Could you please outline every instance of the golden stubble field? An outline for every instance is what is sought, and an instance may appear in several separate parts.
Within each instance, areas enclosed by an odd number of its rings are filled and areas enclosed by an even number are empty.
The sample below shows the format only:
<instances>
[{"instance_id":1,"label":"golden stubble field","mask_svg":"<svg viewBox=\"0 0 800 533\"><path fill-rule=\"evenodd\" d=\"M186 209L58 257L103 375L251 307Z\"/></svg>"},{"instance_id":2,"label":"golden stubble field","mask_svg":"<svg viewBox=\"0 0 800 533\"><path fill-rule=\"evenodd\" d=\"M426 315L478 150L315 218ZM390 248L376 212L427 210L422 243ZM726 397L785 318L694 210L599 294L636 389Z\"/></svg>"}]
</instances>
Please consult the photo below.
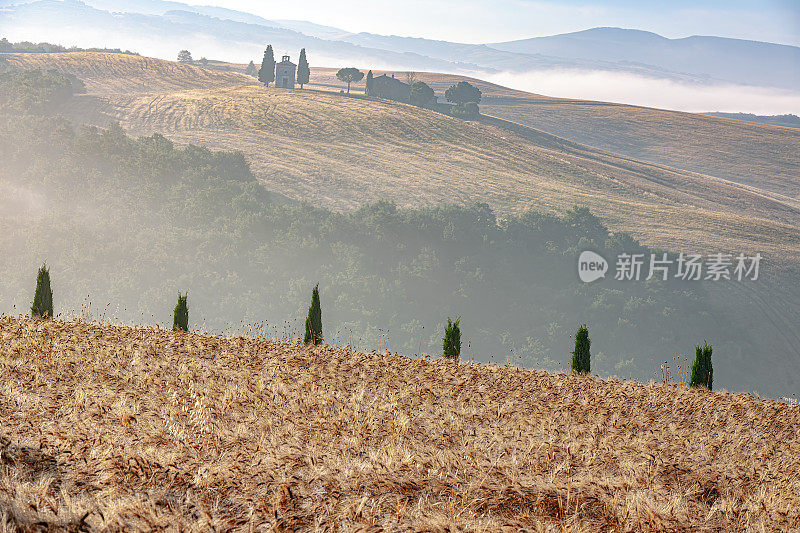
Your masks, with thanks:
<instances>
[{"instance_id":1,"label":"golden stubble field","mask_svg":"<svg viewBox=\"0 0 800 533\"><path fill-rule=\"evenodd\" d=\"M410 359L390 354L364 354L327 346L314 348L256 338L219 337L80 322L43 321L0 316L0 515L6 531L54 529L207 531L211 530L462 531L787 531L800 526L800 407L732 394L473 364Z\"/></svg>"},{"instance_id":2,"label":"golden stubble field","mask_svg":"<svg viewBox=\"0 0 800 533\"><path fill-rule=\"evenodd\" d=\"M441 96L449 86L466 79L482 91L481 112L515 122L584 144L633 158L718 177L783 195L800 200L800 130L689 113L606 102L558 98L511 89L481 80L458 75L424 72L415 74L415 78L428 84ZM335 78L336 69L313 68L312 82L326 88L341 88L344 84ZM407 82L407 72L375 70L374 75L387 74Z\"/></svg>"},{"instance_id":3,"label":"golden stubble field","mask_svg":"<svg viewBox=\"0 0 800 533\"><path fill-rule=\"evenodd\" d=\"M567 141L542 131L488 120L483 123L462 121L407 105L343 97L336 92L263 88L253 77L135 56L97 53L5 54L11 63L27 68L55 68L78 75L86 84L88 94L80 95L63 112L76 121L104 125L116 120L134 134L161 133L179 143L193 143L219 149L241 149L266 187L287 197L335 209L350 209L372 201L391 199L404 207L486 201L502 216L532 208L558 214L576 204L588 206L615 230L629 231L649 245L690 252L765 252L771 262L800 262L800 201L773 191L661 165L647 163ZM441 76L437 91L452 80L442 75L420 74L420 78ZM497 88L497 96L520 97L520 92ZM320 84L333 74L314 70ZM483 84L484 91L497 86Z\"/></svg>"}]
</instances>

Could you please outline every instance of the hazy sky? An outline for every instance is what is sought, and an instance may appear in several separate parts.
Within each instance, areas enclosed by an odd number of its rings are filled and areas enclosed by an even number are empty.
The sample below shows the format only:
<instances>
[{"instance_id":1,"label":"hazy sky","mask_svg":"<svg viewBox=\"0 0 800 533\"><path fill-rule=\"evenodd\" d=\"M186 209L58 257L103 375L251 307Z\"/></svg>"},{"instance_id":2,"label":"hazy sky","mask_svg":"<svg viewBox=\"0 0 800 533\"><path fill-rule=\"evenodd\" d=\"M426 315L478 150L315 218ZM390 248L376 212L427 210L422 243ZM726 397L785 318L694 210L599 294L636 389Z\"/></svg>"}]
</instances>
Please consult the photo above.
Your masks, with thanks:
<instances>
[{"instance_id":1,"label":"hazy sky","mask_svg":"<svg viewBox=\"0 0 800 533\"><path fill-rule=\"evenodd\" d=\"M682 37L692 35L713 35L800 45L800 0L612 0L608 1L588 0L581 1L495 0L312 0L292 1L258 0L192 1L187 3L206 3L254 13L269 19L292 19L307 20L352 31L422 37L471 43L492 42L574 31L599 26L614 26L647 30L669 37Z\"/></svg>"}]
</instances>

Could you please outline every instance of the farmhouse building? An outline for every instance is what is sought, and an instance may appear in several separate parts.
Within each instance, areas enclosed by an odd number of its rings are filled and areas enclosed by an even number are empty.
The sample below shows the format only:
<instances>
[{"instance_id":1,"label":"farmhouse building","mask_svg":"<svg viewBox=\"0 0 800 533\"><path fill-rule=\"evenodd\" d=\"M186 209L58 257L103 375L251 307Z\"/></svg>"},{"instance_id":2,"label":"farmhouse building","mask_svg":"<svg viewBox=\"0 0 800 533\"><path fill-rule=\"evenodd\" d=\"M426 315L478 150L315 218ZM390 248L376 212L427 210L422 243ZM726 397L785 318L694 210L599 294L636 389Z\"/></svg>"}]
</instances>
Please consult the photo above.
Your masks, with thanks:
<instances>
[{"instance_id":1,"label":"farmhouse building","mask_svg":"<svg viewBox=\"0 0 800 533\"><path fill-rule=\"evenodd\" d=\"M286 55L282 57L282 61L276 65L276 72L275 83L276 87L294 89L296 80L296 65L290 61L290 57Z\"/></svg>"},{"instance_id":2,"label":"farmhouse building","mask_svg":"<svg viewBox=\"0 0 800 533\"><path fill-rule=\"evenodd\" d=\"M373 79L371 89L369 96L394 100L404 102L409 102L410 96L410 85L397 79L393 75L390 77L385 74Z\"/></svg>"}]
</instances>

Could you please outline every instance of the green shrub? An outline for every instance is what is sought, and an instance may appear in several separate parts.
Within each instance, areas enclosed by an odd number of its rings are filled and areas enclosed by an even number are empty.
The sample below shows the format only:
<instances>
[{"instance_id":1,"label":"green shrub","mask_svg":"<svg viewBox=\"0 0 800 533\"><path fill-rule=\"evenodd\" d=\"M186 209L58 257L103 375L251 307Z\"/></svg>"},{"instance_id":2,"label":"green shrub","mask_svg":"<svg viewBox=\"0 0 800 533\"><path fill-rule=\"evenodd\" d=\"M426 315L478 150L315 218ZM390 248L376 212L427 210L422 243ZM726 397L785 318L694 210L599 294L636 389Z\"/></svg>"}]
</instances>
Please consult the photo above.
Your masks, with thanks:
<instances>
[{"instance_id":1,"label":"green shrub","mask_svg":"<svg viewBox=\"0 0 800 533\"><path fill-rule=\"evenodd\" d=\"M703 346L696 346L696 358L691 371L690 387L694 388L699 387L705 387L712 391L713 384L712 347L705 342Z\"/></svg>"},{"instance_id":2,"label":"green shrub","mask_svg":"<svg viewBox=\"0 0 800 533\"><path fill-rule=\"evenodd\" d=\"M49 271L45 263L38 271L34 300L31 309L31 317L49 318L53 318L53 296L51 287Z\"/></svg>"},{"instance_id":3,"label":"green shrub","mask_svg":"<svg viewBox=\"0 0 800 533\"><path fill-rule=\"evenodd\" d=\"M421 107L426 107L436 102L436 97L432 88L423 82L416 82L411 85L409 99L411 104Z\"/></svg>"},{"instance_id":4,"label":"green shrub","mask_svg":"<svg viewBox=\"0 0 800 533\"><path fill-rule=\"evenodd\" d=\"M575 338L575 346L574 348L571 367L573 372L584 374L590 373L591 365L591 355L590 353L591 341L588 334L588 327L584 324L578 328Z\"/></svg>"},{"instance_id":5,"label":"green shrub","mask_svg":"<svg viewBox=\"0 0 800 533\"><path fill-rule=\"evenodd\" d=\"M454 323L449 317L448 320L443 339L443 357L449 359L458 359L460 355L461 344L460 317Z\"/></svg>"},{"instance_id":6,"label":"green shrub","mask_svg":"<svg viewBox=\"0 0 800 533\"><path fill-rule=\"evenodd\" d=\"M477 103L473 102L467 102L464 106L466 116L471 117L477 117L479 114L479 107Z\"/></svg>"},{"instance_id":7,"label":"green shrub","mask_svg":"<svg viewBox=\"0 0 800 533\"><path fill-rule=\"evenodd\" d=\"M188 292L184 295L178 294L178 300L174 310L173 331L188 331L188 303L187 305Z\"/></svg>"},{"instance_id":8,"label":"green shrub","mask_svg":"<svg viewBox=\"0 0 800 533\"><path fill-rule=\"evenodd\" d=\"M312 294L312 301L308 313L305 326L305 331L304 342L308 344L312 343L316 345L320 344L323 340L322 329L322 317L318 283L314 288Z\"/></svg>"}]
</instances>

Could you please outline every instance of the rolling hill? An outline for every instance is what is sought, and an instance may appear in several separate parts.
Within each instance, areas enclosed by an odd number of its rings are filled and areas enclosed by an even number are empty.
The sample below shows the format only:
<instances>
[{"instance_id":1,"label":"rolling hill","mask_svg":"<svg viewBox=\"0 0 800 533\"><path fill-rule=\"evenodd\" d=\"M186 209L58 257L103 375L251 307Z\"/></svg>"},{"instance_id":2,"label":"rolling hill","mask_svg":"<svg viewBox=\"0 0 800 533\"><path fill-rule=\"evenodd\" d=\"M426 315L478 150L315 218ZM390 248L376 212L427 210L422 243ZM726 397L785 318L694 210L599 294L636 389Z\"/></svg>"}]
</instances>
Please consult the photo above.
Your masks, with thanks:
<instances>
[{"instance_id":1,"label":"rolling hill","mask_svg":"<svg viewBox=\"0 0 800 533\"><path fill-rule=\"evenodd\" d=\"M713 176L752 186L796 199L800 198L800 132L741 121L719 120L703 115L613 103L549 97L511 89L481 80L450 74L417 73L417 77L431 86L441 96L449 86L465 79L482 90L481 109L483 113L525 125L577 142L640 160ZM312 81L325 87L342 88L342 83L335 79L336 69L314 69ZM376 75L386 73L405 80L407 72L375 70Z\"/></svg>"},{"instance_id":2,"label":"rolling hill","mask_svg":"<svg viewBox=\"0 0 800 533\"><path fill-rule=\"evenodd\" d=\"M762 250L776 261L793 263L800 259L800 218L797 198L762 187L636 160L573 142L543 131L501 121L466 122L402 104L344 97L327 91L287 91L262 87L251 77L129 55L93 53L67 54L4 54L11 63L26 68L53 68L77 75L88 88L64 112L78 121L104 125L116 120L136 134L163 133L175 141L243 151L266 187L288 197L336 208L351 208L372 200L391 199L404 206L486 201L501 213L516 213L533 206L556 213L575 204L587 205L617 230L628 230L648 244L678 250ZM789 130L675 113L675 122L688 121L675 135L679 138L694 127L692 120L706 121L697 136L704 140L722 132L745 144L747 132L757 128L778 132L763 142L753 165L770 166L767 155L791 147L792 140L778 135ZM717 157L712 146L698 151L697 159ZM665 115L642 108L639 114L653 113L658 121ZM636 125L640 114L628 120Z\"/></svg>"},{"instance_id":3,"label":"rolling hill","mask_svg":"<svg viewBox=\"0 0 800 533\"><path fill-rule=\"evenodd\" d=\"M158 329L0 317L0 453L0 511L5 527L20 530L42 529L147 530L176 527L186 530L272 529L276 530L337 528L356 531L485 530L658 531L700 528L706 531L790 530L800 524L798 471L800 407L748 396L686 389L680 386L626 382L485 365L409 359L388 353L358 353L333 346L313 348L259 337L225 337L166 332Z\"/></svg>"}]
</instances>

